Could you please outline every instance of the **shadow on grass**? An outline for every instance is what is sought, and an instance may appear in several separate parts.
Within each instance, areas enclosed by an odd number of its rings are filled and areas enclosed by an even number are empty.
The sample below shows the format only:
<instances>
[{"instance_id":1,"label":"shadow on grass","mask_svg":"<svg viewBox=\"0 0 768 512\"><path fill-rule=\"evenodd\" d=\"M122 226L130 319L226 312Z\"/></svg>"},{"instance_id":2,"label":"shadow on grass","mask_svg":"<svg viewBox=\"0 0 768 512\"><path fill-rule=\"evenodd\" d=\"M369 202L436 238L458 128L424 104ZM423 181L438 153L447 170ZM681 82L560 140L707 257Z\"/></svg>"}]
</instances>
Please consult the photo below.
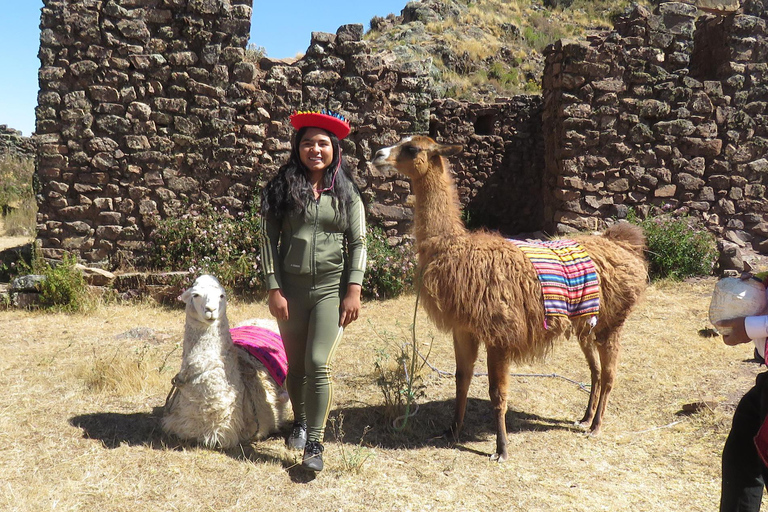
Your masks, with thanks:
<instances>
[{"instance_id":1,"label":"shadow on grass","mask_svg":"<svg viewBox=\"0 0 768 512\"><path fill-rule=\"evenodd\" d=\"M455 446L459 449L483 455L491 455L461 446L461 443L478 442L489 442L488 450L495 450L495 419L490 400L468 398L465 420L458 444L454 444L453 440L446 433L453 419L454 400L435 401L421 404L416 414L409 419L403 428L402 421L398 423L399 430L386 420L383 407L375 406L345 407L336 409L331 416L332 421L327 430L329 434L335 435L337 441L356 444L361 440L364 445L391 449L418 448L427 446L446 447ZM517 432L563 430L579 433L584 432L569 420L557 418L548 418L525 412L508 409L506 416L506 429L510 437ZM342 425L341 429L334 428L334 422L339 423L340 418Z\"/></svg>"},{"instance_id":2,"label":"shadow on grass","mask_svg":"<svg viewBox=\"0 0 768 512\"><path fill-rule=\"evenodd\" d=\"M493 411L489 400L469 398L463 431L457 444L448 436L444 435L452 420L454 400L435 401L421 404L415 416L410 417L401 430L396 429L385 419L383 406L340 407L333 412L326 430L326 441L333 439L337 442L356 445L375 446L387 449L417 448L426 446L451 447L481 455L490 455L462 445L471 442L488 442L488 450L495 450L495 435ZM83 430L83 438L99 440L106 449L114 449L124 445L146 447L158 450L182 450L199 448L198 444L166 436L161 428L162 407L157 407L151 412L123 413L103 412L79 415L70 419L70 424ZM316 475L299 467L300 453L290 454L279 444L267 441L238 446L221 452L237 460L247 460L255 463L268 462L281 464L295 482L310 482ZM506 425L509 436L518 432L560 430L581 431L566 420L546 417L509 409L506 418ZM290 427L288 426L273 437L286 437Z\"/></svg>"},{"instance_id":3,"label":"shadow on grass","mask_svg":"<svg viewBox=\"0 0 768 512\"><path fill-rule=\"evenodd\" d=\"M79 415L70 419L70 424L83 430L83 438L99 440L104 448L113 449L123 446L139 446L159 450L180 451L188 449L207 449L192 441L187 441L166 435L161 429L162 407L155 407L152 412L124 413L103 412ZM294 463L268 444L261 445L257 444L240 445L230 449L218 451L237 460L247 460L253 462L276 462L288 468Z\"/></svg>"}]
</instances>

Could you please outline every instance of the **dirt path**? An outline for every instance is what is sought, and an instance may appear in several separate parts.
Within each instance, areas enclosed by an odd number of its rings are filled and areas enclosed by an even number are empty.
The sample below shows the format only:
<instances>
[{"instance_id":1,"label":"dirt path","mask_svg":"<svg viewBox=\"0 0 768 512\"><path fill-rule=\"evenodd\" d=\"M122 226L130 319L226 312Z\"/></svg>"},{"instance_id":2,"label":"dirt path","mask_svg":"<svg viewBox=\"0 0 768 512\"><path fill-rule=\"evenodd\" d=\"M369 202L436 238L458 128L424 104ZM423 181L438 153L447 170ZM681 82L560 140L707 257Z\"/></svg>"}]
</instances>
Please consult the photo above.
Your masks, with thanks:
<instances>
[{"instance_id":1,"label":"dirt path","mask_svg":"<svg viewBox=\"0 0 768 512\"><path fill-rule=\"evenodd\" d=\"M0 251L24 245L32 241L34 237L24 236L6 236L5 233L4 222L1 216L0 218Z\"/></svg>"}]
</instances>

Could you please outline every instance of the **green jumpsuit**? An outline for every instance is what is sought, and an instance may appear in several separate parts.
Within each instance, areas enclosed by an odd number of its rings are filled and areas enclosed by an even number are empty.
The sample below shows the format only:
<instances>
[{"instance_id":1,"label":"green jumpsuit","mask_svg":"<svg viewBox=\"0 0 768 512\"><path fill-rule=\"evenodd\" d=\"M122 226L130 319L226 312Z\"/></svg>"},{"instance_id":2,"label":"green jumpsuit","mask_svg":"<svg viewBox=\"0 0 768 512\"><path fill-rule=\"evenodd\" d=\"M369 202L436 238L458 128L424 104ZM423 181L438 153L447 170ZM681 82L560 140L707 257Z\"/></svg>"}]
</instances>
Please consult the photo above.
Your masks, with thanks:
<instances>
[{"instance_id":1,"label":"green jumpsuit","mask_svg":"<svg viewBox=\"0 0 768 512\"><path fill-rule=\"evenodd\" d=\"M323 193L317 201L310 201L304 214L287 215L281 220L262 217L262 264L269 290L280 289L288 302L289 320L278 322L289 365L286 383L296 421L307 422L307 441L322 442L325 428L332 402L331 361L344 331L340 325L340 304L349 283L362 285L367 255L365 241L366 228L363 204L356 192L347 207L348 217L347 226L341 226L330 195Z\"/></svg>"}]
</instances>

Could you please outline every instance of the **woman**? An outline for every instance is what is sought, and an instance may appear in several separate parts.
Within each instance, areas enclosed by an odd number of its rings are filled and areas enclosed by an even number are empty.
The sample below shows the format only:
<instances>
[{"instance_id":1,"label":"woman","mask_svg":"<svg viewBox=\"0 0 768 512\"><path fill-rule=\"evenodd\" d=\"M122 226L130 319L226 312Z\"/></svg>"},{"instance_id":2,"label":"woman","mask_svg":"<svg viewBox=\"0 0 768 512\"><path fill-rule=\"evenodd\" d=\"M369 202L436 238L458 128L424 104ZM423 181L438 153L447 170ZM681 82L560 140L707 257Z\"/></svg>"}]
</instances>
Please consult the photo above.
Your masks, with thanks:
<instances>
[{"instance_id":1,"label":"woman","mask_svg":"<svg viewBox=\"0 0 768 512\"><path fill-rule=\"evenodd\" d=\"M357 189L342 167L340 140L349 135L349 125L341 116L330 111L294 113L289 119L296 132L289 161L265 187L262 200L262 261L269 293L268 301L270 312L278 321L288 361L286 385L293 406L295 422L286 444L292 449L304 449L302 465L315 472L323 469L323 435L332 401L331 360L346 326L358 318L361 307L360 295L366 260L364 207Z\"/></svg>"},{"instance_id":2,"label":"woman","mask_svg":"<svg viewBox=\"0 0 768 512\"><path fill-rule=\"evenodd\" d=\"M768 415L768 372L763 372L757 375L755 384L741 399L733 415L732 425L723 450L720 512L756 512L760 510L764 488L768 478L768 469L764 461L768 425L765 420ZM766 341L768 334L768 315L762 315L725 320L715 323L716 327L729 329L723 339L725 344L731 346L752 342L756 345L755 357L765 365ZM763 450L763 457L760 453L759 449Z\"/></svg>"}]
</instances>

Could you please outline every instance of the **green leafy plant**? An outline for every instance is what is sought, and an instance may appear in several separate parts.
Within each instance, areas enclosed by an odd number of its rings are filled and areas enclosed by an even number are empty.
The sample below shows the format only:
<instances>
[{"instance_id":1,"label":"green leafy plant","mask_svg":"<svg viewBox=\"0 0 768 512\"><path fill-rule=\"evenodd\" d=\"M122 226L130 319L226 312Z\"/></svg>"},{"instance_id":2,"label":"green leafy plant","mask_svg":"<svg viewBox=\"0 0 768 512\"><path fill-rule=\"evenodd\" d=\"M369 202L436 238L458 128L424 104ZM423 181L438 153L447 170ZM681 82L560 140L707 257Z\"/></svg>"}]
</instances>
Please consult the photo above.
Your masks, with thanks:
<instances>
[{"instance_id":1,"label":"green leafy plant","mask_svg":"<svg viewBox=\"0 0 768 512\"><path fill-rule=\"evenodd\" d=\"M693 217L685 216L681 217L668 213L657 215L650 215L644 219L639 219L634 211L629 211L628 220L643 227L647 238L649 254L649 273L652 279L670 278L677 281L689 277L711 275L718 256L715 237L703 227Z\"/></svg>"},{"instance_id":2,"label":"green leafy plant","mask_svg":"<svg viewBox=\"0 0 768 512\"><path fill-rule=\"evenodd\" d=\"M226 207L203 204L181 217L158 220L156 228L151 235L152 245L148 258L149 266L163 270L187 270L194 275L209 273L215 275L224 285L240 293L257 293L264 289L259 251L260 229L260 219L255 207L237 214L231 214Z\"/></svg>"},{"instance_id":3,"label":"green leafy plant","mask_svg":"<svg viewBox=\"0 0 768 512\"><path fill-rule=\"evenodd\" d=\"M381 348L376 349L376 357L374 364L377 384L381 391L384 398L384 415L397 431L405 428L408 418L415 413L416 401L425 395L425 387L421 373L426 364L429 353L423 357L418 352L415 331L415 311L414 313L414 323L411 327L411 338L410 342L401 341L389 332L380 332L379 335L384 342Z\"/></svg>"},{"instance_id":4,"label":"green leafy plant","mask_svg":"<svg viewBox=\"0 0 768 512\"><path fill-rule=\"evenodd\" d=\"M40 275L44 277L37 287L39 293L38 304L40 308L53 311L71 312L84 312L93 308L94 302L91 298L82 272L77 267L77 256L64 254L61 261L53 262L47 261L36 251L30 264L20 260L18 267L19 275Z\"/></svg>"},{"instance_id":5,"label":"green leafy plant","mask_svg":"<svg viewBox=\"0 0 768 512\"><path fill-rule=\"evenodd\" d=\"M363 285L363 293L368 298L381 299L394 298L407 291L412 289L414 278L416 257L411 243L405 242L395 246L391 246L383 230L377 227L368 230L367 242L368 262Z\"/></svg>"}]
</instances>

